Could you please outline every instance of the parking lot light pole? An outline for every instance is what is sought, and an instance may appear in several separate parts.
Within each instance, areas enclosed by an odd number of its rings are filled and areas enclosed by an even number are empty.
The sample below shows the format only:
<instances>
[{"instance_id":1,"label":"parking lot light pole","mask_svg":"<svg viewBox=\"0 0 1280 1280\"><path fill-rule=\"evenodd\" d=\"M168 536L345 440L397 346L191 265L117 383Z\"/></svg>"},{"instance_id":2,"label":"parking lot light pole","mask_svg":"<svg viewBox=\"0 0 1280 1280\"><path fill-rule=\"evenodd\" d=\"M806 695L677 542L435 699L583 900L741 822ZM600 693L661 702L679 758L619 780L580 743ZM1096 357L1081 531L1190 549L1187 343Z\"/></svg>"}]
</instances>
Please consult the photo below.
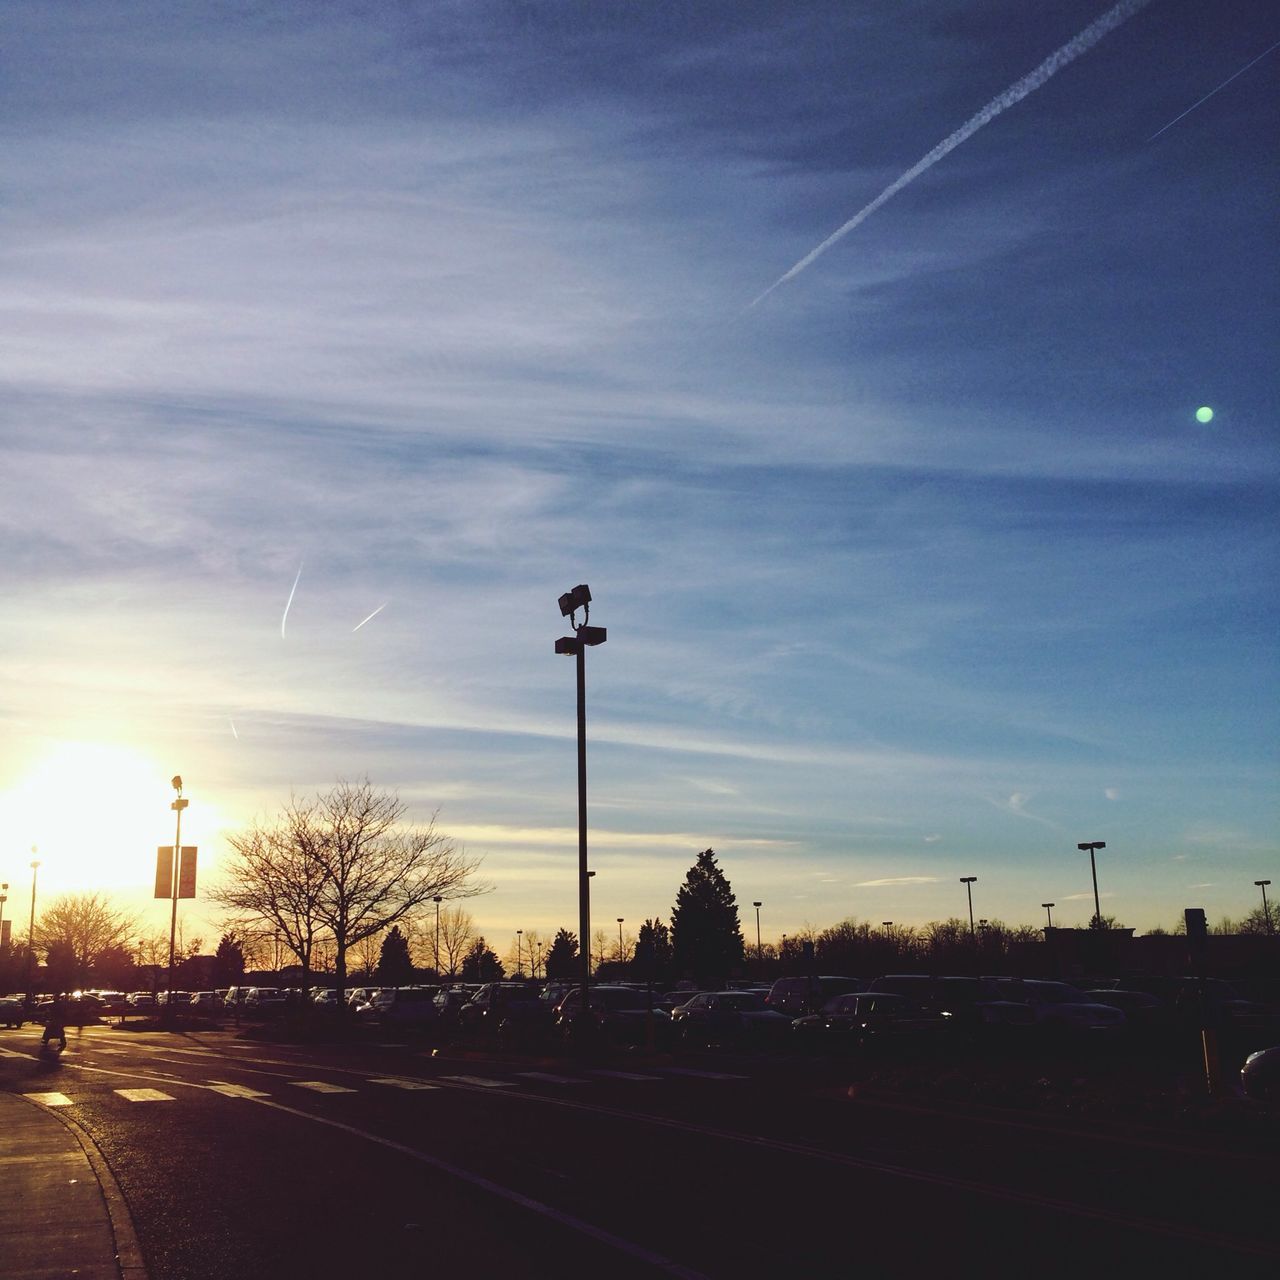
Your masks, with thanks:
<instances>
[{"instance_id":1,"label":"parking lot light pole","mask_svg":"<svg viewBox=\"0 0 1280 1280\"><path fill-rule=\"evenodd\" d=\"M587 584L580 584L558 598L561 615L568 618L575 634L555 640L555 652L560 655L575 656L576 660L577 716L577 763L579 838L579 897L581 978L580 982L581 1002L584 1014L589 1008L590 956L590 911L587 845L586 760L586 717L585 648L605 643L607 636L606 628L588 625L591 594ZM583 620L580 625L575 618L578 608L583 610Z\"/></svg>"},{"instance_id":2,"label":"parking lot light pole","mask_svg":"<svg viewBox=\"0 0 1280 1280\"><path fill-rule=\"evenodd\" d=\"M971 939L975 938L975 932L972 899L972 895L971 884L977 881L977 876L961 877L961 883L965 883L968 896L968 904L970 928Z\"/></svg>"},{"instance_id":3,"label":"parking lot light pole","mask_svg":"<svg viewBox=\"0 0 1280 1280\"><path fill-rule=\"evenodd\" d=\"M7 882L0 884L0 951L3 951L3 943L4 933L3 929L4 917L4 906L7 900L9 886Z\"/></svg>"},{"instance_id":4,"label":"parking lot light pole","mask_svg":"<svg viewBox=\"0 0 1280 1280\"><path fill-rule=\"evenodd\" d=\"M27 988L26 998L28 1006L34 1003L34 924L38 869L41 864L39 860L33 860L30 865L33 872L26 966ZM33 845L30 850L33 854L37 852L37 846Z\"/></svg>"},{"instance_id":5,"label":"parking lot light pole","mask_svg":"<svg viewBox=\"0 0 1280 1280\"><path fill-rule=\"evenodd\" d=\"M1261 889L1265 926L1268 934L1272 934L1274 931L1268 903L1266 889L1271 883L1271 879L1264 879L1253 882ZM0 903L4 900L0 898Z\"/></svg>"},{"instance_id":6,"label":"parking lot light pole","mask_svg":"<svg viewBox=\"0 0 1280 1280\"><path fill-rule=\"evenodd\" d=\"M171 780L176 796L170 807L176 814L176 831L172 862L171 885L171 928L169 948L166 1009L165 1020L171 1020L174 1015L174 1002L173 997L174 979L177 907L179 892L179 875L181 852L181 819L183 810L189 806L189 800L182 797L182 778L176 774Z\"/></svg>"},{"instance_id":7,"label":"parking lot light pole","mask_svg":"<svg viewBox=\"0 0 1280 1280\"><path fill-rule=\"evenodd\" d=\"M615 919L619 928L618 932L619 938L619 949L618 953L619 963L623 963L625 959L623 941L623 933L622 926L625 918L619 917Z\"/></svg>"},{"instance_id":8,"label":"parking lot light pole","mask_svg":"<svg viewBox=\"0 0 1280 1280\"><path fill-rule=\"evenodd\" d=\"M1102 841L1077 843L1078 851L1089 851L1095 906L1095 915L1094 920L1096 928L1102 928L1102 920L1100 908L1100 901L1097 883L1095 854L1096 850L1106 848L1106 843Z\"/></svg>"},{"instance_id":9,"label":"parking lot light pole","mask_svg":"<svg viewBox=\"0 0 1280 1280\"><path fill-rule=\"evenodd\" d=\"M518 928L516 932L517 938L517 966L516 977L522 977L522 938L523 930Z\"/></svg>"},{"instance_id":10,"label":"parking lot light pole","mask_svg":"<svg viewBox=\"0 0 1280 1280\"><path fill-rule=\"evenodd\" d=\"M757 931L757 962L759 966L762 962L762 950L760 920L760 908L763 906L762 901L753 901L753 907L755 907Z\"/></svg>"},{"instance_id":11,"label":"parking lot light pole","mask_svg":"<svg viewBox=\"0 0 1280 1280\"><path fill-rule=\"evenodd\" d=\"M436 981L439 982L441 978L440 963L440 905L442 901L442 895L436 895L432 898L435 905L435 933L434 956L434 965L436 973Z\"/></svg>"},{"instance_id":12,"label":"parking lot light pole","mask_svg":"<svg viewBox=\"0 0 1280 1280\"><path fill-rule=\"evenodd\" d=\"M1057 904L1053 902L1048 902L1040 904L1046 910L1048 927L1052 929L1052 920L1051 909Z\"/></svg>"}]
</instances>

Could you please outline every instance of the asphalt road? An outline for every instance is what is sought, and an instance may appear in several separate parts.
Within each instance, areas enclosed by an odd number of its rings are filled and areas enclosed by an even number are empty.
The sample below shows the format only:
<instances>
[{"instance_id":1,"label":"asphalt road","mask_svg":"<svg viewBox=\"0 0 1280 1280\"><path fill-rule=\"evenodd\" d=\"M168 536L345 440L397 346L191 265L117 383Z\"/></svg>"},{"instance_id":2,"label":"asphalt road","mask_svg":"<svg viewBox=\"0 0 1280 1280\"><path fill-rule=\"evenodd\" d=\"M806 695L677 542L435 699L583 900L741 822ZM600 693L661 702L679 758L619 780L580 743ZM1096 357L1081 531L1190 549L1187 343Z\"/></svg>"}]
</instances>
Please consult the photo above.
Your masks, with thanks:
<instances>
[{"instance_id":1,"label":"asphalt road","mask_svg":"<svg viewBox=\"0 0 1280 1280\"><path fill-rule=\"evenodd\" d=\"M903 1276L964 1264L991 1274L1068 1274L1103 1265L1188 1275L1225 1267L1248 1274L1280 1257L1273 1219L1275 1152L1259 1141L1177 1137L1146 1130L1079 1132L1056 1122L979 1116L851 1098L839 1066L717 1057L579 1062L432 1054L409 1045L294 1047L239 1040L230 1032L134 1032L106 1026L71 1032L67 1054L53 1061L39 1055L39 1027L0 1033L0 1088L44 1096L97 1142L125 1194L154 1280L226 1280L230 1277L416 1277L458 1267L478 1277L609 1276L842 1276L871 1265Z\"/></svg>"}]
</instances>

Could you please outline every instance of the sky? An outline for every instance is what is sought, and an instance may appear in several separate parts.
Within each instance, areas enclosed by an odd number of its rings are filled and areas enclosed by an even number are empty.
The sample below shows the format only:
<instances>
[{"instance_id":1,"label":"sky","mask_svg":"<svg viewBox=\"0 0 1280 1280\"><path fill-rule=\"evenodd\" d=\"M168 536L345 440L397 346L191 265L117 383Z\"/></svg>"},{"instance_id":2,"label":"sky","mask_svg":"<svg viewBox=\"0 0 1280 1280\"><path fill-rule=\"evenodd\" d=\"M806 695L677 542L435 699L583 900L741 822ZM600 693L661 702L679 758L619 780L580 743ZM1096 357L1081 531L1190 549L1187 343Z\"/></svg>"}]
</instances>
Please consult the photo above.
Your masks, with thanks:
<instances>
[{"instance_id":1,"label":"sky","mask_svg":"<svg viewBox=\"0 0 1280 1280\"><path fill-rule=\"evenodd\" d=\"M1165 0L1127 6L1122 22L923 171L789 280L784 274L976 115L1111 9L1095 0L875 0L871 3L448 3L7 2L0 83L4 208L0 255L0 498L5 606L0 621L0 877L20 918L37 858L40 896L100 888L159 927L168 908L149 899L156 845L173 839L170 776L185 778L184 841L199 844L202 895L224 865L225 836L300 796L366 775L479 857L492 891L466 904L490 942L578 925L574 664L554 654L561 592L587 582L608 641L587 656L590 841L595 921L666 916L699 849L715 848L753 942L757 899L763 940L849 918L915 924L967 912L962 876L975 874L974 913L1015 923L1085 924L1094 909L1085 841L1097 840L1102 911L1137 929L1173 925L1186 905L1237 918L1257 904L1254 880L1280 876L1277 788L1277 148L1280 16L1263 0ZM185 930L215 939L220 917L204 898L181 907Z\"/></svg>"}]
</instances>

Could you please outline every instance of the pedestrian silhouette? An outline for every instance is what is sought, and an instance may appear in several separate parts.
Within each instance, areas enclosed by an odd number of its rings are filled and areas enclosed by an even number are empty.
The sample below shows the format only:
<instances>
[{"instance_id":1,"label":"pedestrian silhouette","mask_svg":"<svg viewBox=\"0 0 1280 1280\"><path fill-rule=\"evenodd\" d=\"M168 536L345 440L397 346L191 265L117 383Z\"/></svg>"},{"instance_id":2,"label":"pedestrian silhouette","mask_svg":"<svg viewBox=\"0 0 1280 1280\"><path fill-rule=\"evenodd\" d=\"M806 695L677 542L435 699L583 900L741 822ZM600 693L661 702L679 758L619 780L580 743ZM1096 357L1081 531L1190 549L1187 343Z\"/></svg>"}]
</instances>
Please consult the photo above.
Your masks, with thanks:
<instances>
[{"instance_id":1,"label":"pedestrian silhouette","mask_svg":"<svg viewBox=\"0 0 1280 1280\"><path fill-rule=\"evenodd\" d=\"M66 1034L65 1030L66 1008L61 998L56 998L50 1006L46 1016L46 1022L41 1045L46 1048L55 1036L59 1041L59 1050L66 1050Z\"/></svg>"}]
</instances>

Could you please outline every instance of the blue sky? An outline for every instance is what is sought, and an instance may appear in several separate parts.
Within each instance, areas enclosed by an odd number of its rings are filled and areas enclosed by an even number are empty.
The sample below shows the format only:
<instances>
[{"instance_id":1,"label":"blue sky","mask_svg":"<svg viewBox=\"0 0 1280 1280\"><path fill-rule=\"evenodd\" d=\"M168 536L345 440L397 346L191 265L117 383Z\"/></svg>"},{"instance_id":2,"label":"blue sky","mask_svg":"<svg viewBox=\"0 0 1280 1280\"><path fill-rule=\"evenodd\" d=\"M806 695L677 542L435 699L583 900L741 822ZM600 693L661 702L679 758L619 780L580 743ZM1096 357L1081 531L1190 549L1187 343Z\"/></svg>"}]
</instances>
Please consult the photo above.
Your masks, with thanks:
<instances>
[{"instance_id":1,"label":"blue sky","mask_svg":"<svg viewBox=\"0 0 1280 1280\"><path fill-rule=\"evenodd\" d=\"M554 657L559 593L585 580L611 639L588 659L592 856L598 917L665 915L697 849L715 847L742 903L762 899L765 938L848 917L918 923L964 911L961 875L974 875L978 913L1030 924L1052 898L1063 923L1085 922L1093 904L1082 840L1104 839L1103 908L1138 928L1171 923L1185 905L1237 917L1254 905L1253 880L1277 873L1276 152L1280 52L1263 59L1154 140L1157 131L1280 38L1274 7L1252 0L1157 0L969 139L758 307L749 302L967 119L1107 10L1085 0L832 4L11 4L4 13L1 486L6 592L0 795L17 796L66 743L94 744L154 764L156 783L110 856L65 848L22 806L5 808L0 874L21 883L35 842L50 891L96 886L145 895L153 846L168 835L168 774L185 775L206 876L217 875L220 832L338 778L369 774L482 856L494 891L470 906L490 939L577 923L572 664Z\"/></svg>"}]
</instances>

